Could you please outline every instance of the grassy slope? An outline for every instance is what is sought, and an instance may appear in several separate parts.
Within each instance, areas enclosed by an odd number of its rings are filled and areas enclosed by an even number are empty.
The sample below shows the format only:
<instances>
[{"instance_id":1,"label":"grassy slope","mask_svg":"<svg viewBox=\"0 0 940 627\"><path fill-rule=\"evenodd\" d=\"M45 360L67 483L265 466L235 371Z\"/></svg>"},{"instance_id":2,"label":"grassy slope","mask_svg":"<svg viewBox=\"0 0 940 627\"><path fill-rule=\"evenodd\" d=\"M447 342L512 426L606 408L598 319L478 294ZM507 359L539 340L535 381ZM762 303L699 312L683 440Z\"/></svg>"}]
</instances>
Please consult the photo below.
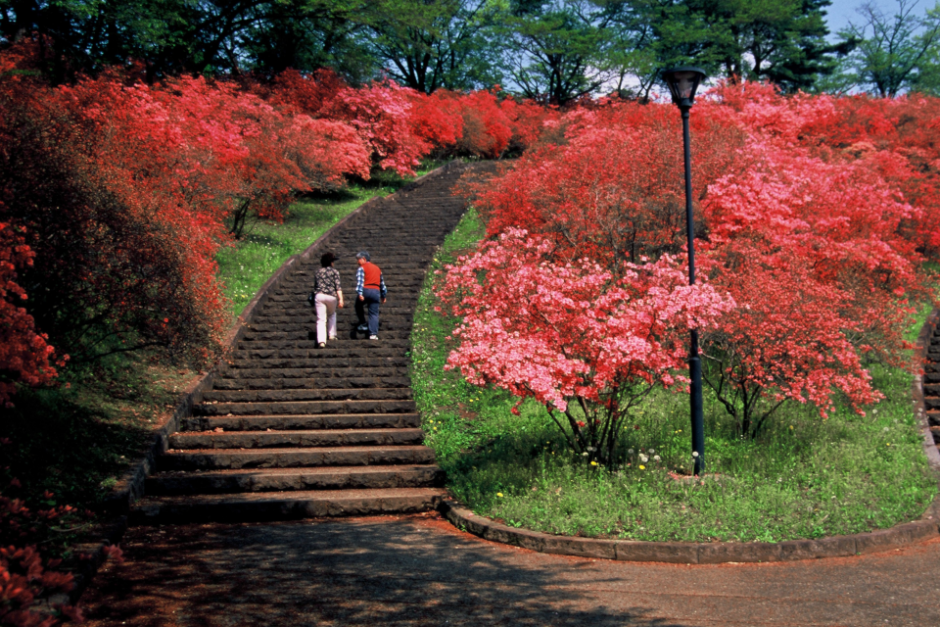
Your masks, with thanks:
<instances>
[{"instance_id":1,"label":"grassy slope","mask_svg":"<svg viewBox=\"0 0 940 627\"><path fill-rule=\"evenodd\" d=\"M669 472L689 472L688 397L665 392L654 395L634 416L623 436L623 450L636 450L616 471L590 467L571 455L541 407L528 401L521 408L521 417L508 413L513 402L505 393L471 387L455 373L443 370L454 322L435 312L431 273L420 298L413 337L413 376L416 398L424 418L428 444L435 449L453 492L477 513L503 520L509 524L557 534L620 537L647 540L703 540L772 541L861 532L917 518L936 492L936 481L930 474L922 448L922 438L910 409L911 373L875 364L871 368L874 384L887 398L862 417L842 408L824 421L813 408L793 404L782 410L764 436L754 443L735 438L727 417L706 391L706 449L710 476L703 481L675 480ZM453 259L455 254L472 248L482 234L482 226L471 212L447 241L435 263L437 268ZM662 461L640 463L639 451Z\"/></svg>"}]
</instances>

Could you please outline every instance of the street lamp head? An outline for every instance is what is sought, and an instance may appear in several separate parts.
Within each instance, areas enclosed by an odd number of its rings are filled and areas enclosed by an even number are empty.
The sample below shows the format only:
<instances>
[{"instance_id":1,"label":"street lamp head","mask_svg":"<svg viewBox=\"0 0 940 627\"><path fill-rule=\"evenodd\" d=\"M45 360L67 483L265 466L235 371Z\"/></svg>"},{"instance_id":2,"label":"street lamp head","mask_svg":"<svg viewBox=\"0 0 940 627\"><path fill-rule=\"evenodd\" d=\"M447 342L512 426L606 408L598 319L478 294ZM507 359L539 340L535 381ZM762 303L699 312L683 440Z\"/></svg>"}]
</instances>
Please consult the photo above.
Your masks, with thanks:
<instances>
[{"instance_id":1,"label":"street lamp head","mask_svg":"<svg viewBox=\"0 0 940 627\"><path fill-rule=\"evenodd\" d=\"M693 105L695 93L699 85L706 78L706 73L698 67L683 66L662 71L662 77L669 89L674 103L681 108L688 108Z\"/></svg>"}]
</instances>

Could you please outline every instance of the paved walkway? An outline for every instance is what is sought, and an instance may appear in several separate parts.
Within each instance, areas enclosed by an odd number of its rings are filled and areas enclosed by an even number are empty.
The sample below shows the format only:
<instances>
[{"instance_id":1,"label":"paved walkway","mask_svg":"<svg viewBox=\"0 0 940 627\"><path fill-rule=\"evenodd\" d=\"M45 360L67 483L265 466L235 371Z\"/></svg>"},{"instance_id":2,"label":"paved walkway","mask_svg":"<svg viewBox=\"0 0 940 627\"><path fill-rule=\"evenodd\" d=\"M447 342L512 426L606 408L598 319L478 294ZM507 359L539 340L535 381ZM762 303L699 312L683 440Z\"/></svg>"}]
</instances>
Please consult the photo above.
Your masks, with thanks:
<instances>
[{"instance_id":1,"label":"paved walkway","mask_svg":"<svg viewBox=\"0 0 940 627\"><path fill-rule=\"evenodd\" d=\"M394 626L640 626L644 627L779 626L901 626L932 627L940 625L940 540L888 553L852 558L751 565L694 566L630 563L547 555L495 544L458 531L434 514L408 517L316 520L274 524L204 525L131 528L124 541L126 563L106 566L81 600L91 625L172 626Z\"/></svg>"}]
</instances>

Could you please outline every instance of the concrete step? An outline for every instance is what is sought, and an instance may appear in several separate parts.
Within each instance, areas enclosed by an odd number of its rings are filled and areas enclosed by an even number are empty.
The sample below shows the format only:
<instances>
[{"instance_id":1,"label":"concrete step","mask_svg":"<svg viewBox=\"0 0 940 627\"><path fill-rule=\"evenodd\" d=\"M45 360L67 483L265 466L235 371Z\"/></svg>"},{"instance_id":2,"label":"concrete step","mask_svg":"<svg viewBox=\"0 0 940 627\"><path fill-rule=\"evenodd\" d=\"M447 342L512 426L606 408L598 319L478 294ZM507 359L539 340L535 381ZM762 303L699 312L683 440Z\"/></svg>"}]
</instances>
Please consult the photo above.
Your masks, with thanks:
<instances>
[{"instance_id":1,"label":"concrete step","mask_svg":"<svg viewBox=\"0 0 940 627\"><path fill-rule=\"evenodd\" d=\"M129 521L132 525L193 523L219 521L228 523L347 516L361 516L416 513L435 509L444 496L444 491L434 488L392 488L375 490L304 491L268 493L245 493L236 495L156 496L144 499L130 511Z\"/></svg>"},{"instance_id":2,"label":"concrete step","mask_svg":"<svg viewBox=\"0 0 940 627\"><path fill-rule=\"evenodd\" d=\"M380 398L376 396L363 396L368 388L383 389L394 389L410 386L410 378L402 374L397 376L355 377L311 378L307 377L293 378L262 378L257 379L234 377L216 379L213 384L214 391L232 391L243 390L247 391L274 390L290 391L319 389L324 391L324 398ZM341 390L361 390L363 394L351 394L344 396ZM336 390L336 394L328 393Z\"/></svg>"},{"instance_id":3,"label":"concrete step","mask_svg":"<svg viewBox=\"0 0 940 627\"><path fill-rule=\"evenodd\" d=\"M335 357L346 358L360 357L373 358L400 357L407 356L409 351L404 347L373 347L368 344L347 342L343 348L336 348L335 340L330 340L325 348L297 348L289 347L280 349L255 347L235 350L231 353L230 362L234 363L246 360L263 360L262 364L275 363L267 360L290 359L316 359L327 360Z\"/></svg>"},{"instance_id":4,"label":"concrete step","mask_svg":"<svg viewBox=\"0 0 940 627\"><path fill-rule=\"evenodd\" d=\"M285 348L304 350L317 350L317 342L306 337L298 339L297 335L285 334L284 337L268 339L246 337L239 341L239 350L251 350L256 347L266 350L279 350ZM353 339L342 335L337 340L329 341L327 349L337 349L341 350L345 347L356 348L387 348L410 349L411 343L409 338L384 338L377 342L369 340L360 333L357 338Z\"/></svg>"},{"instance_id":5,"label":"concrete step","mask_svg":"<svg viewBox=\"0 0 940 627\"><path fill-rule=\"evenodd\" d=\"M159 471L271 468L309 467L320 466L361 466L407 464L429 464L434 462L434 450L422 445L405 445L401 446L372 446L324 447L268 449L218 449L170 450L158 458L157 467Z\"/></svg>"},{"instance_id":6,"label":"concrete step","mask_svg":"<svg viewBox=\"0 0 940 627\"><path fill-rule=\"evenodd\" d=\"M299 378L310 380L318 385L323 381L330 379L344 379L368 377L375 379L381 377L395 377L407 375L407 365L387 366L380 364L370 365L369 360L362 360L358 365L354 364L344 367L331 368L327 367L283 368L279 367L263 368L227 368L220 373L220 379L274 379L278 378L291 379Z\"/></svg>"},{"instance_id":7,"label":"concrete step","mask_svg":"<svg viewBox=\"0 0 940 627\"><path fill-rule=\"evenodd\" d=\"M174 433L169 436L169 448L176 450L298 448L368 446L392 446L421 444L424 438L424 432L419 428L389 428L387 429L347 429L244 431L199 431Z\"/></svg>"},{"instance_id":8,"label":"concrete step","mask_svg":"<svg viewBox=\"0 0 940 627\"><path fill-rule=\"evenodd\" d=\"M413 413L417 411L413 400L394 399L392 400L353 400L264 402L200 404L194 407L194 416L258 415L311 414L333 414L350 413L354 414L375 413Z\"/></svg>"},{"instance_id":9,"label":"concrete step","mask_svg":"<svg viewBox=\"0 0 940 627\"><path fill-rule=\"evenodd\" d=\"M203 393L203 404L251 402L285 401L336 400L407 400L413 397L412 391L407 382L407 378L403 376L402 385L395 387L374 387L364 385L360 388L279 389L268 387L259 387L228 390L211 390ZM270 383L279 383L281 380L271 379Z\"/></svg>"},{"instance_id":10,"label":"concrete step","mask_svg":"<svg viewBox=\"0 0 940 627\"><path fill-rule=\"evenodd\" d=\"M249 370L262 369L277 369L286 371L298 369L303 370L334 370L354 368L365 368L367 374L372 367L379 367L386 368L391 367L402 368L406 371L410 364L410 358L404 354L399 354L395 356L384 356L363 354L359 355L341 355L339 351L335 351L329 356L315 356L304 358L285 358L257 360L253 359L234 359L226 364L226 371L233 373Z\"/></svg>"},{"instance_id":11,"label":"concrete step","mask_svg":"<svg viewBox=\"0 0 940 627\"><path fill-rule=\"evenodd\" d=\"M436 465L397 465L393 466L340 466L313 468L285 468L191 472L167 472L148 477L145 487L146 495L216 494L227 493L313 490L374 489L428 487L442 487L444 478L444 472Z\"/></svg>"},{"instance_id":12,"label":"concrete step","mask_svg":"<svg viewBox=\"0 0 940 627\"><path fill-rule=\"evenodd\" d=\"M191 417L182 419L180 427L182 431L212 431L217 428L226 431L304 430L311 429L371 429L402 428L407 429L420 427L420 415L416 413L401 413L397 414L341 414L254 416Z\"/></svg>"},{"instance_id":13,"label":"concrete step","mask_svg":"<svg viewBox=\"0 0 940 627\"><path fill-rule=\"evenodd\" d=\"M279 342L298 343L311 337L310 331L304 330L290 331L256 331L249 328L242 339L249 342ZM382 322L379 331L380 342L397 342L403 344L410 344L411 325L404 325L400 328L390 329ZM370 341L364 335L360 334L361 340L355 341ZM342 338L346 341L353 341L352 338ZM339 332L343 335L343 329Z\"/></svg>"}]
</instances>

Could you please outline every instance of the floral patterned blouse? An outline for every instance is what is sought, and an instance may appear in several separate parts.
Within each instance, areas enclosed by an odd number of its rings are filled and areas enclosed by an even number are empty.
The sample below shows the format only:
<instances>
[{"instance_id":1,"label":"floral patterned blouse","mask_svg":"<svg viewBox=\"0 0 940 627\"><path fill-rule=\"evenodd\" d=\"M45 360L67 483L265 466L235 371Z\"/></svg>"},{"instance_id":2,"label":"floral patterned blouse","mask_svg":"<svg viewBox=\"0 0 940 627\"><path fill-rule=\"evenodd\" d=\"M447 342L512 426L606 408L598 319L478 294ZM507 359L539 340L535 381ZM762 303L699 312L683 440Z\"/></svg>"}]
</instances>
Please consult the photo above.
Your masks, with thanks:
<instances>
[{"instance_id":1,"label":"floral patterned blouse","mask_svg":"<svg viewBox=\"0 0 940 627\"><path fill-rule=\"evenodd\" d=\"M339 272L331 266L320 268L315 275L315 283L314 292L323 294L335 297L341 289L340 278Z\"/></svg>"}]
</instances>

